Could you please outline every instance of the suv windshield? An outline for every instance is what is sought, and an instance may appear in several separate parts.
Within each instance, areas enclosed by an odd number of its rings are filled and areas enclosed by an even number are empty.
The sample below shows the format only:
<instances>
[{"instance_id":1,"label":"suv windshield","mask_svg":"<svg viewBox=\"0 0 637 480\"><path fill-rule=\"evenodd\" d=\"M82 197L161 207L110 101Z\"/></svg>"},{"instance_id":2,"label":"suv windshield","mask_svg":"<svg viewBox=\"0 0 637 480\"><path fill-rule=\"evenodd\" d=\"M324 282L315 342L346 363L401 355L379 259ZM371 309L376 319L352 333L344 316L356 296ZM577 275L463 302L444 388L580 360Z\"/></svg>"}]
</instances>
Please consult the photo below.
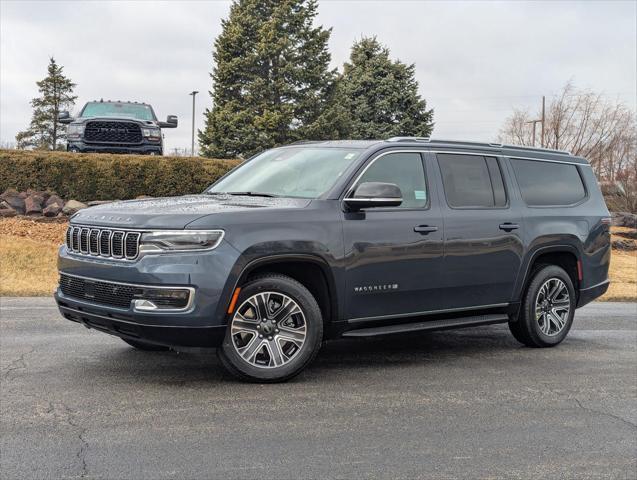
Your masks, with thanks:
<instances>
[{"instance_id":1,"label":"suv windshield","mask_svg":"<svg viewBox=\"0 0 637 480\"><path fill-rule=\"evenodd\" d=\"M208 189L206 193L231 193L264 194L277 196L307 198L317 198L331 188L336 181L359 155L361 151L357 149L300 146L298 147L288 147L266 151L235 170Z\"/></svg>"},{"instance_id":2,"label":"suv windshield","mask_svg":"<svg viewBox=\"0 0 637 480\"><path fill-rule=\"evenodd\" d=\"M126 117L144 121L151 121L155 120L153 112L150 106L141 104L122 103L102 102L92 102L86 104L81 113L81 118L94 117Z\"/></svg>"}]
</instances>

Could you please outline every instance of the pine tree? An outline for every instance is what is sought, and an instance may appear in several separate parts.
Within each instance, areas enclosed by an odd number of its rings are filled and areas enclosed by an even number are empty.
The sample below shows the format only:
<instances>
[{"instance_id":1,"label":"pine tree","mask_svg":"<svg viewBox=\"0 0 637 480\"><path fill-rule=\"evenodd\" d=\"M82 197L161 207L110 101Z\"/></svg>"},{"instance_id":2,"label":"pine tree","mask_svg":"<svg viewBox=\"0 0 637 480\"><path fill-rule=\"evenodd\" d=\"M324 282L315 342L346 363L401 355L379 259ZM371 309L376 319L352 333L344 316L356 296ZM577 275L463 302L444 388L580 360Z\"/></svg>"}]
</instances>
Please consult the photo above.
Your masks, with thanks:
<instances>
[{"instance_id":1,"label":"pine tree","mask_svg":"<svg viewBox=\"0 0 637 480\"><path fill-rule=\"evenodd\" d=\"M228 19L222 21L222 32L215 42L213 56L214 60L212 98L214 107L206 112L205 130L199 132L199 141L202 153L207 156L224 158L250 155L263 149L302 139L319 139L338 137L344 123L343 110L334 104L336 71L329 69L330 55L326 46L332 30L312 25L317 13L317 0L237 0L232 4Z\"/></svg>"},{"instance_id":2,"label":"pine tree","mask_svg":"<svg viewBox=\"0 0 637 480\"><path fill-rule=\"evenodd\" d=\"M405 64L397 60L391 61L388 49L380 44L375 37L362 39L353 44L349 63L345 63L339 86L339 96L341 104L345 107L349 115L349 137L356 139L381 139L393 136L429 136L433 128L433 110L427 110L427 102L418 95L418 83L415 78L415 66Z\"/></svg>"},{"instance_id":3,"label":"pine tree","mask_svg":"<svg viewBox=\"0 0 637 480\"><path fill-rule=\"evenodd\" d=\"M29 128L25 131L19 133L15 136L18 148L56 149L61 148L60 141L65 138L66 127L58 122L58 116L61 111L71 109L77 97L73 95L73 90L76 85L63 75L63 67L58 65L54 58L50 58L50 62L48 66L48 75L43 80L36 82L41 96L32 100L33 113Z\"/></svg>"}]
</instances>

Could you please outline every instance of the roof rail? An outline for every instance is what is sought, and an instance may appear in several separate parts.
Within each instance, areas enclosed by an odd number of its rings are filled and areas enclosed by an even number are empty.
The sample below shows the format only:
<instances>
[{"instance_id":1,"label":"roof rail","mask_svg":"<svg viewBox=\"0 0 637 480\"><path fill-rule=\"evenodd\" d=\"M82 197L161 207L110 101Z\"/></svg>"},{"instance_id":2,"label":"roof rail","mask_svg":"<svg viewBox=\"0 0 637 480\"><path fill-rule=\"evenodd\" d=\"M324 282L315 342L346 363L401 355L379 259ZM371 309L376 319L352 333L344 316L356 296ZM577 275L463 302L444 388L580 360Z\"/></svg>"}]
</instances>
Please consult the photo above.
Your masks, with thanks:
<instances>
[{"instance_id":1,"label":"roof rail","mask_svg":"<svg viewBox=\"0 0 637 480\"><path fill-rule=\"evenodd\" d=\"M570 151L553 149L544 148L540 147L526 146L512 145L506 144L502 146L504 148L518 150L538 151L543 152L565 155L569 156L573 154Z\"/></svg>"},{"instance_id":2,"label":"roof rail","mask_svg":"<svg viewBox=\"0 0 637 480\"><path fill-rule=\"evenodd\" d=\"M528 146L511 145L493 142L493 143L469 141L454 140L434 139L427 137L396 136L387 139L388 142L410 142L433 143L440 143L456 145L464 145L497 148L502 148L518 150L539 151L549 153L565 155L571 155L570 151L559 150Z\"/></svg>"}]
</instances>

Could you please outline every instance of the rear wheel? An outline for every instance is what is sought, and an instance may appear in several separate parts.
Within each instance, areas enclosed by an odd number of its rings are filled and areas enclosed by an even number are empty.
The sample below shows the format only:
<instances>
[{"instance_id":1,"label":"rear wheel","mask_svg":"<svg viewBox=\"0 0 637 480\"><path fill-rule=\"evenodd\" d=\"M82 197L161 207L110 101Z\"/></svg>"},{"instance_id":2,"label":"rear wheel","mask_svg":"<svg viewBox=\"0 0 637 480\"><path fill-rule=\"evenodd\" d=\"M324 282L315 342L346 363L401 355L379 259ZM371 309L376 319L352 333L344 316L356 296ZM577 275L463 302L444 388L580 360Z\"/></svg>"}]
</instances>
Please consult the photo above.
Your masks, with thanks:
<instances>
[{"instance_id":1,"label":"rear wheel","mask_svg":"<svg viewBox=\"0 0 637 480\"><path fill-rule=\"evenodd\" d=\"M530 347L549 347L557 345L562 342L567 335L572 325L576 303L575 291L569 275L560 267L553 265L545 265L536 270L526 290L518 320L509 322L510 331L517 340Z\"/></svg>"},{"instance_id":2,"label":"rear wheel","mask_svg":"<svg viewBox=\"0 0 637 480\"><path fill-rule=\"evenodd\" d=\"M168 351L169 347L165 346L148 343L140 341L122 338L123 341L136 349L144 351Z\"/></svg>"},{"instance_id":3,"label":"rear wheel","mask_svg":"<svg viewBox=\"0 0 637 480\"><path fill-rule=\"evenodd\" d=\"M243 287L236 308L230 321L222 347L217 350L220 361L229 372L243 380L267 383L286 381L298 374L314 359L321 345L323 330L322 316L315 298L302 284L287 276L276 274L268 274L254 279Z\"/></svg>"}]
</instances>

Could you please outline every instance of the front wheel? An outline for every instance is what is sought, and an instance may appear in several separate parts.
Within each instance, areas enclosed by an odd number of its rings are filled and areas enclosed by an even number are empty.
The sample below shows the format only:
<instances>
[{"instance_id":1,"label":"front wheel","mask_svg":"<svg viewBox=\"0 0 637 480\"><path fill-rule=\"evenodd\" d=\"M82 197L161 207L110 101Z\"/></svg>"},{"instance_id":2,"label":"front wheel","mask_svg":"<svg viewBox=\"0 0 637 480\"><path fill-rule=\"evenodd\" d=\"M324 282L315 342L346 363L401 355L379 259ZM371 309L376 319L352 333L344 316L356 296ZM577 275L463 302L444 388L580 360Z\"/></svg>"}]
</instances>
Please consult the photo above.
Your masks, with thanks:
<instances>
[{"instance_id":1,"label":"front wheel","mask_svg":"<svg viewBox=\"0 0 637 480\"><path fill-rule=\"evenodd\" d=\"M534 274L526 290L518 320L509 322L509 327L514 337L523 344L532 347L552 347L562 342L567 335L572 325L576 304L575 291L570 276L560 267L553 265L548 265L539 268Z\"/></svg>"},{"instance_id":2,"label":"front wheel","mask_svg":"<svg viewBox=\"0 0 637 480\"><path fill-rule=\"evenodd\" d=\"M302 284L287 276L276 274L268 274L253 279L242 288L235 310L230 320L223 344L217 351L221 363L229 372L243 380L267 383L286 381L298 374L314 359L321 345L323 330L323 324L321 312L315 298Z\"/></svg>"}]
</instances>

